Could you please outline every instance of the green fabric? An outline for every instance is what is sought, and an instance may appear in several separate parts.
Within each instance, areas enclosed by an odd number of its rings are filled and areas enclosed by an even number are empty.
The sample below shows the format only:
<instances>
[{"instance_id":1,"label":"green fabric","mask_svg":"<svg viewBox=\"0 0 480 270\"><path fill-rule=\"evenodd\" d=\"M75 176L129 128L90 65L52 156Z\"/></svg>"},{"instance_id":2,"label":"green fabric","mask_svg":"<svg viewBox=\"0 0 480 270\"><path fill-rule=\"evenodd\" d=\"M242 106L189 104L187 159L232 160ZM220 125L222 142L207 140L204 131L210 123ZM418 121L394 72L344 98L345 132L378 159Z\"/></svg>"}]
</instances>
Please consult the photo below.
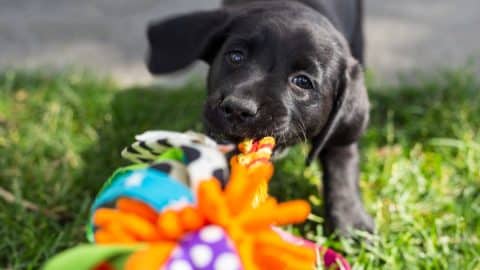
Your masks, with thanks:
<instances>
[{"instance_id":1,"label":"green fabric","mask_svg":"<svg viewBox=\"0 0 480 270\"><path fill-rule=\"evenodd\" d=\"M148 165L146 164L135 164L123 167L122 167L116 170L107 180L102 186L102 187L98 193L97 196L103 192L106 188L111 185L113 180L119 176L123 174L127 173L134 170L141 169L148 167Z\"/></svg>"},{"instance_id":2,"label":"green fabric","mask_svg":"<svg viewBox=\"0 0 480 270\"><path fill-rule=\"evenodd\" d=\"M170 148L160 155L156 160L157 161L171 160L175 160L180 162L185 163L185 157L183 151L179 148Z\"/></svg>"},{"instance_id":3,"label":"green fabric","mask_svg":"<svg viewBox=\"0 0 480 270\"><path fill-rule=\"evenodd\" d=\"M131 246L119 245L97 245L83 244L63 252L57 255L50 260L43 266L42 270L68 270L72 269L79 270L90 270L103 262L109 262L117 269L122 269L126 259L130 254L142 247L142 245Z\"/></svg>"}]
</instances>

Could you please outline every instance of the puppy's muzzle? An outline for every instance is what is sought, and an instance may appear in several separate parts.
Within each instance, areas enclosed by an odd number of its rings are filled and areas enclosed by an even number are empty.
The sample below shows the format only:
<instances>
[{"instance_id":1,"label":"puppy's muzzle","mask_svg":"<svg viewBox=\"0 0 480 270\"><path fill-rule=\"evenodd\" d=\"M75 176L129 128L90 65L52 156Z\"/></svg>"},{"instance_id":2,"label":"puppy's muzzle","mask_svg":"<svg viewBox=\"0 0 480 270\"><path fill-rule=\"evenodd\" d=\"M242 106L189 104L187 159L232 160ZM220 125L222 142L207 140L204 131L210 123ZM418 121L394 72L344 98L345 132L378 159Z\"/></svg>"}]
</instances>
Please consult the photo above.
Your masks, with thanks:
<instances>
[{"instance_id":1,"label":"puppy's muzzle","mask_svg":"<svg viewBox=\"0 0 480 270\"><path fill-rule=\"evenodd\" d=\"M258 112L258 106L254 100L233 96L227 96L220 104L220 112L231 124L235 124L239 125L253 122L257 118Z\"/></svg>"}]
</instances>

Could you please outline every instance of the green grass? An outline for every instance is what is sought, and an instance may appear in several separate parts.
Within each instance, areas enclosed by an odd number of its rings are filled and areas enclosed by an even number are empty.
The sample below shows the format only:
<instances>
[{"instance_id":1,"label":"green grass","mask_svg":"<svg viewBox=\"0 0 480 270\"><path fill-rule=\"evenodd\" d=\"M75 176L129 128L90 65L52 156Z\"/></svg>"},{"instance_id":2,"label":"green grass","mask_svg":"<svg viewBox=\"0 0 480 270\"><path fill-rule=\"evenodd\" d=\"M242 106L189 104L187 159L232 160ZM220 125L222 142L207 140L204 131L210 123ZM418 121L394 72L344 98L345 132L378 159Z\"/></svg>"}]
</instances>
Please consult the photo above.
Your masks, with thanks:
<instances>
[{"instance_id":1,"label":"green grass","mask_svg":"<svg viewBox=\"0 0 480 270\"><path fill-rule=\"evenodd\" d=\"M205 94L202 86L193 82L180 89L120 89L113 83L84 73L70 72L55 74L32 72L5 72L0 75L0 187L14 194L17 201L8 203L0 198L0 268L15 269L37 269L45 259L64 249L84 241L84 226L90 201L114 168L126 164L119 158L119 150L132 141L133 135L148 129L201 130L201 108ZM371 86L372 118L370 127L362 142L362 167L361 184L367 208L376 220L378 234L374 236L357 233L362 241L326 239L322 233L320 217L315 217L303 226L291 228L318 242L343 252L356 269L480 269L480 82L465 69L437 74L416 83L393 87ZM293 149L285 159L277 163L272 192L282 199L297 198L308 198L314 207L316 215L320 214L322 198L318 196L320 172L316 166L306 168L303 163L307 147L301 146ZM53 218L38 211L31 211L20 205L20 200L28 200L60 217Z\"/></svg>"}]
</instances>

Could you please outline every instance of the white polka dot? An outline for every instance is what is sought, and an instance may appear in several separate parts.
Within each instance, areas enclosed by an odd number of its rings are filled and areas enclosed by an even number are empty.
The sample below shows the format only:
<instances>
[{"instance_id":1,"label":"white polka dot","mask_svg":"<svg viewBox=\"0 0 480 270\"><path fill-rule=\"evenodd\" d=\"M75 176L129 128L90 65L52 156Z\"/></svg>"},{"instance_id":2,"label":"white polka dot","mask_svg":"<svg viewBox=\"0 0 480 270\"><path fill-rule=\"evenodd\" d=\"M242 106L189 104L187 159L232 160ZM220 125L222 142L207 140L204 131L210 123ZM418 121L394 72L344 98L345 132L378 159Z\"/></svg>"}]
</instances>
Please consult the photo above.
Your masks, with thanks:
<instances>
[{"instance_id":1,"label":"white polka dot","mask_svg":"<svg viewBox=\"0 0 480 270\"><path fill-rule=\"evenodd\" d=\"M214 243L220 241L224 236L223 230L219 227L218 226L210 225L201 230L199 235L201 240L208 243Z\"/></svg>"},{"instance_id":2,"label":"white polka dot","mask_svg":"<svg viewBox=\"0 0 480 270\"><path fill-rule=\"evenodd\" d=\"M140 186L142 183L144 178L144 174L142 173L133 173L135 174L130 175L126 181L125 182L125 187L133 187Z\"/></svg>"},{"instance_id":3,"label":"white polka dot","mask_svg":"<svg viewBox=\"0 0 480 270\"><path fill-rule=\"evenodd\" d=\"M187 261L183 260L176 260L170 265L170 269L173 270L193 270L189 263Z\"/></svg>"},{"instance_id":4,"label":"white polka dot","mask_svg":"<svg viewBox=\"0 0 480 270\"><path fill-rule=\"evenodd\" d=\"M215 270L238 270L240 267L240 263L237 256L235 254L231 253L224 253L219 256L218 257L215 262L214 267Z\"/></svg>"},{"instance_id":5,"label":"white polka dot","mask_svg":"<svg viewBox=\"0 0 480 270\"><path fill-rule=\"evenodd\" d=\"M196 245L192 248L190 250L190 257L196 267L202 268L205 267L210 264L211 260L212 262L213 253L210 247L206 245L203 245L199 244L201 245Z\"/></svg>"}]
</instances>

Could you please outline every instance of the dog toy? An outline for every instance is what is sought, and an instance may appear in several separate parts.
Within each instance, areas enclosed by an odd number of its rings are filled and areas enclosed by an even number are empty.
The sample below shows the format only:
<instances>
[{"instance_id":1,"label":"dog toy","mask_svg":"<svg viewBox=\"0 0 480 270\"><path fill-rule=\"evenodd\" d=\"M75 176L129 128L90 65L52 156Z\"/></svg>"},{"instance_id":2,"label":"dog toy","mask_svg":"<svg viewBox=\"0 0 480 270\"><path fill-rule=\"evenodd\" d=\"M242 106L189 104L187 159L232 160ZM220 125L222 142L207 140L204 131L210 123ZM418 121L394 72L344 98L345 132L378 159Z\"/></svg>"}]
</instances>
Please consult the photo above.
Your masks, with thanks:
<instances>
[{"instance_id":1,"label":"dog toy","mask_svg":"<svg viewBox=\"0 0 480 270\"><path fill-rule=\"evenodd\" d=\"M217 145L213 140L201 134L155 131L136 136L137 141L123 151L121 155L136 164L117 170L107 181L92 205L87 237L94 243L81 245L61 253L45 264L44 270L76 269L83 270L137 270L163 269L167 270L198 269L220 270L239 269L251 270L262 269L314 269L316 261L324 262L327 267L338 264L345 269L350 268L344 259L332 251L317 246L303 239L295 237L281 230L277 226L304 222L310 211L309 203L300 200L280 203L268 195L267 186L273 172L273 166L270 159L275 143L273 138L267 137L257 141L247 140L238 145L240 153L232 157L228 167L224 154L230 147Z\"/></svg>"}]
</instances>

